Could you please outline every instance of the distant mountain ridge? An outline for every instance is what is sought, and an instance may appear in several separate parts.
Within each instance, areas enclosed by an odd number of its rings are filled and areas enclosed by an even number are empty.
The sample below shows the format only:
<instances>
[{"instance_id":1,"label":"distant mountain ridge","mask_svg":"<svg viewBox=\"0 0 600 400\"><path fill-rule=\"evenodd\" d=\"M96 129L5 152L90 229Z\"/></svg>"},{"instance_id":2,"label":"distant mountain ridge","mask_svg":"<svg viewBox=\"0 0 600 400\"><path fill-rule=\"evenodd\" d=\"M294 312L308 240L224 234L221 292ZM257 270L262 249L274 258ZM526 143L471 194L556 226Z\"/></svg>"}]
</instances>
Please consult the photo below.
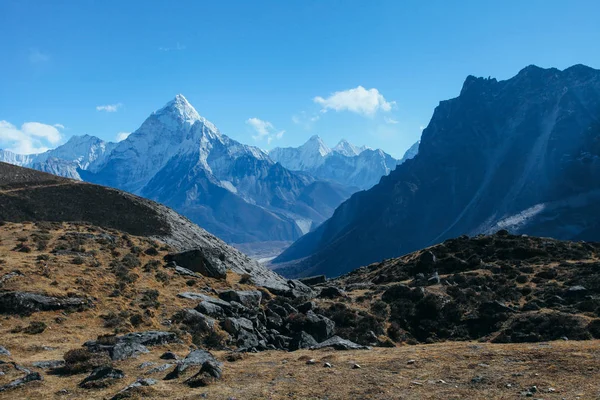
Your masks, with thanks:
<instances>
[{"instance_id":1,"label":"distant mountain ridge","mask_svg":"<svg viewBox=\"0 0 600 400\"><path fill-rule=\"evenodd\" d=\"M285 167L293 171L302 171L310 174L318 178L362 189L367 189L379 182L380 178L388 174L398 165L399 161L381 150L374 150L364 146L356 146L343 139L332 149L327 146L319 136L315 135L300 147L276 148L269 152L269 156L275 161L280 163Z\"/></svg>"},{"instance_id":2,"label":"distant mountain ridge","mask_svg":"<svg viewBox=\"0 0 600 400\"><path fill-rule=\"evenodd\" d=\"M600 71L580 64L561 71L529 66L510 79L503 81L468 76L458 98L440 102L423 134L416 157L404 163L370 190L356 193L336 210L333 216L316 230L301 238L274 261L286 266L285 272L290 276L321 274L336 276L362 265L405 254L463 234L474 235L507 228L511 232L573 240L600 241L600 84Z\"/></svg>"},{"instance_id":3,"label":"distant mountain ridge","mask_svg":"<svg viewBox=\"0 0 600 400\"><path fill-rule=\"evenodd\" d=\"M177 95L174 99L148 117L138 129L120 143L109 143L92 136L76 136L60 147L38 155L24 156L0 150L0 161L33 168L57 175L117 188L161 202L185 215L194 222L230 243L277 242L291 242L325 221L339 204L357 189L332 182L322 182L305 173L290 171L272 160L262 149L242 144L220 133L214 124L200 116L183 95Z\"/></svg>"}]
</instances>

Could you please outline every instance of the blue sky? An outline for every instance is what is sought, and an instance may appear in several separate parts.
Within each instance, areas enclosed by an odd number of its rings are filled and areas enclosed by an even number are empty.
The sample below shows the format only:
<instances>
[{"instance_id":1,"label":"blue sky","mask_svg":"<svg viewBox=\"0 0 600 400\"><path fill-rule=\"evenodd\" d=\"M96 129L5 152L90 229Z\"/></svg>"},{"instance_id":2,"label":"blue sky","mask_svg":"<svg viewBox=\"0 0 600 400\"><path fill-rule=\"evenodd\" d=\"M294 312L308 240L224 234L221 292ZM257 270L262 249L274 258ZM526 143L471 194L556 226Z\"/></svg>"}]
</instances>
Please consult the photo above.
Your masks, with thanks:
<instances>
[{"instance_id":1,"label":"blue sky","mask_svg":"<svg viewBox=\"0 0 600 400\"><path fill-rule=\"evenodd\" d=\"M0 0L0 147L25 150L56 146L72 135L90 134L114 141L119 133L134 131L152 111L157 109L182 92L201 114L216 124L224 133L240 141L266 148L299 145L317 133L332 147L342 137L360 145L379 147L398 157L417 139L439 101L457 96L467 74L507 79L529 64L562 69L579 62L600 69L599 1L526 0L482 1L325 1L300 0L272 1L58 1Z\"/></svg>"}]
</instances>

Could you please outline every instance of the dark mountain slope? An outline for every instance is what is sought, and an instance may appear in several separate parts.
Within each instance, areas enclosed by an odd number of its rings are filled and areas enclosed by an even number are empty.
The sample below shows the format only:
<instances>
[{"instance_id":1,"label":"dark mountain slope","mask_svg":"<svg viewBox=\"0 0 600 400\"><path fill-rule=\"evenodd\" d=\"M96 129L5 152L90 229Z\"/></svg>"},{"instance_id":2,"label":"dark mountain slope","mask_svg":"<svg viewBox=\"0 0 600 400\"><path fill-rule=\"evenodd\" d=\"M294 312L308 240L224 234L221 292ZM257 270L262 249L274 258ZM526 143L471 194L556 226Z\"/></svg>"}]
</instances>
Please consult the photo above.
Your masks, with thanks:
<instances>
[{"instance_id":1,"label":"dark mountain slope","mask_svg":"<svg viewBox=\"0 0 600 400\"><path fill-rule=\"evenodd\" d=\"M418 155L400 166L369 191L357 193L338 208L332 217L315 231L303 237L274 261L289 265L281 270L291 276L323 273L334 276L371 262L407 253L458 235L483 233L505 228L513 232L533 234L564 239L598 240L600 209L596 205L600 199L600 71L580 65L562 71L529 66L507 81L468 77L459 97L440 103L422 137Z\"/></svg>"},{"instance_id":2,"label":"dark mountain slope","mask_svg":"<svg viewBox=\"0 0 600 400\"><path fill-rule=\"evenodd\" d=\"M265 286L275 291L282 292L291 290L287 280L260 265L243 254L172 210L158 203L114 189L59 177L45 173L0 162L0 221L19 222L29 221L84 222L100 227L116 229L130 234L154 238L169 244L178 250L200 249L210 262L241 274L250 274L257 285Z\"/></svg>"}]
</instances>

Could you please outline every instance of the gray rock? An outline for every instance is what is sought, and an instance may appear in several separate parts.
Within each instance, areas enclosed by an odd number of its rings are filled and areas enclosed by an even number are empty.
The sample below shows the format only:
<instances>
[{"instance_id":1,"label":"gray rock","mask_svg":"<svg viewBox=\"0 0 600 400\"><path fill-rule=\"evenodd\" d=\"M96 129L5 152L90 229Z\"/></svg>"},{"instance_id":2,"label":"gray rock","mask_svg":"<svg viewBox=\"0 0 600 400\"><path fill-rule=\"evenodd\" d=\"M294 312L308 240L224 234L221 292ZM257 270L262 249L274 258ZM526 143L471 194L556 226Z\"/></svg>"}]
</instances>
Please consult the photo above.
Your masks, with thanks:
<instances>
[{"instance_id":1,"label":"gray rock","mask_svg":"<svg viewBox=\"0 0 600 400\"><path fill-rule=\"evenodd\" d=\"M328 280L327 279L325 275L319 275L310 277L302 278L297 279L302 283L306 285L311 286L320 284L324 283Z\"/></svg>"},{"instance_id":2,"label":"gray rock","mask_svg":"<svg viewBox=\"0 0 600 400\"><path fill-rule=\"evenodd\" d=\"M174 320L179 320L186 325L193 327L197 330L201 330L206 331L213 329L217 322L215 319L208 317L200 312L194 309L183 309L182 311L178 312L174 318Z\"/></svg>"},{"instance_id":3,"label":"gray rock","mask_svg":"<svg viewBox=\"0 0 600 400\"><path fill-rule=\"evenodd\" d=\"M32 365L34 367L46 370L47 369L53 369L63 367L65 364L64 360L46 360L48 361L43 361L33 362Z\"/></svg>"},{"instance_id":4,"label":"gray rock","mask_svg":"<svg viewBox=\"0 0 600 400\"><path fill-rule=\"evenodd\" d=\"M211 353L205 350L199 349L191 352L180 362L174 370L165 377L165 380L169 380L177 378L190 367L195 366L199 366L203 365L206 361L212 361L220 364L214 357Z\"/></svg>"},{"instance_id":5,"label":"gray rock","mask_svg":"<svg viewBox=\"0 0 600 400\"><path fill-rule=\"evenodd\" d=\"M262 293L258 290L248 291L242 291L228 290L223 292L218 295L222 300L230 302L237 302L248 308L259 308L262 297Z\"/></svg>"},{"instance_id":6,"label":"gray rock","mask_svg":"<svg viewBox=\"0 0 600 400\"><path fill-rule=\"evenodd\" d=\"M157 363L148 361L143 363L138 366L139 369L143 369L156 365L156 364Z\"/></svg>"},{"instance_id":7,"label":"gray rock","mask_svg":"<svg viewBox=\"0 0 600 400\"><path fill-rule=\"evenodd\" d=\"M157 382L156 380L149 378L139 378L138 380L124 388L111 398L111 400L118 400L128 398L132 395L128 393L132 391L136 388L143 387L148 387L156 384Z\"/></svg>"},{"instance_id":8,"label":"gray rock","mask_svg":"<svg viewBox=\"0 0 600 400\"><path fill-rule=\"evenodd\" d=\"M160 359L167 360L177 360L178 358L178 356L174 353L169 351L164 353L160 356Z\"/></svg>"},{"instance_id":9,"label":"gray rock","mask_svg":"<svg viewBox=\"0 0 600 400\"><path fill-rule=\"evenodd\" d=\"M222 318L226 315L224 309L220 306L214 303L206 301L201 301L195 309L197 311L211 317L218 318Z\"/></svg>"},{"instance_id":10,"label":"gray rock","mask_svg":"<svg viewBox=\"0 0 600 400\"><path fill-rule=\"evenodd\" d=\"M188 386L193 387L202 387L206 386L222 377L222 366L219 362L209 360L204 363L202 367L198 373L187 380L185 382Z\"/></svg>"},{"instance_id":11,"label":"gray rock","mask_svg":"<svg viewBox=\"0 0 600 400\"><path fill-rule=\"evenodd\" d=\"M245 318L227 318L222 322L222 326L225 331L233 335L237 335L242 329L251 332L253 331L253 322Z\"/></svg>"},{"instance_id":12,"label":"gray rock","mask_svg":"<svg viewBox=\"0 0 600 400\"><path fill-rule=\"evenodd\" d=\"M201 275L198 274L190 270L183 267L179 266L175 264L173 267L174 271L179 275L192 277L197 278L201 278Z\"/></svg>"},{"instance_id":13,"label":"gray rock","mask_svg":"<svg viewBox=\"0 0 600 400\"><path fill-rule=\"evenodd\" d=\"M21 273L22 272L16 271L12 271L14 272L7 273L0 277L0 286L4 284L5 282L9 280L17 277L21 277L26 276Z\"/></svg>"},{"instance_id":14,"label":"gray rock","mask_svg":"<svg viewBox=\"0 0 600 400\"><path fill-rule=\"evenodd\" d=\"M43 377L37 371L32 373L28 373L23 377L12 381L7 384L0 386L0 392L2 392L13 389L24 385L30 382L37 381L42 381Z\"/></svg>"},{"instance_id":15,"label":"gray rock","mask_svg":"<svg viewBox=\"0 0 600 400\"><path fill-rule=\"evenodd\" d=\"M148 353L149 351L147 347L141 344L133 342L122 342L116 344L112 349L110 353L112 359L116 361L123 360L136 357L142 354Z\"/></svg>"},{"instance_id":16,"label":"gray rock","mask_svg":"<svg viewBox=\"0 0 600 400\"><path fill-rule=\"evenodd\" d=\"M318 341L323 341L327 339L333 335L335 327L335 322L324 316L315 314L313 311L308 311L306 314L306 320L304 326L305 331L312 336Z\"/></svg>"},{"instance_id":17,"label":"gray rock","mask_svg":"<svg viewBox=\"0 0 600 400\"><path fill-rule=\"evenodd\" d=\"M5 347L1 346L0 347L0 356L10 356L11 354Z\"/></svg>"},{"instance_id":18,"label":"gray rock","mask_svg":"<svg viewBox=\"0 0 600 400\"><path fill-rule=\"evenodd\" d=\"M318 342L309 334L303 331L299 332L292 340L289 345L289 350L292 351L310 348L318 345Z\"/></svg>"},{"instance_id":19,"label":"gray rock","mask_svg":"<svg viewBox=\"0 0 600 400\"><path fill-rule=\"evenodd\" d=\"M224 309L230 309L231 305L230 303L217 298L212 297L201 293L189 292L184 292L176 295L181 298L192 300L199 300L213 304L223 308Z\"/></svg>"},{"instance_id":20,"label":"gray rock","mask_svg":"<svg viewBox=\"0 0 600 400\"><path fill-rule=\"evenodd\" d=\"M85 299L76 297L69 297L61 298L48 296L36 293L22 292L5 292L0 294L0 314L7 314L28 315L34 312L43 311L68 310L74 311L83 309L90 305L89 301Z\"/></svg>"},{"instance_id":21,"label":"gray rock","mask_svg":"<svg viewBox=\"0 0 600 400\"><path fill-rule=\"evenodd\" d=\"M321 290L318 296L320 298L326 298L330 299L347 296L346 295L344 291L336 287L330 286L331 287L326 287Z\"/></svg>"},{"instance_id":22,"label":"gray rock","mask_svg":"<svg viewBox=\"0 0 600 400\"><path fill-rule=\"evenodd\" d=\"M348 340L340 338L339 336L335 336L310 348L312 350L316 350L325 348L330 347L334 348L336 350L369 350L370 347L357 344Z\"/></svg>"},{"instance_id":23,"label":"gray rock","mask_svg":"<svg viewBox=\"0 0 600 400\"><path fill-rule=\"evenodd\" d=\"M311 310L315 310L316 308L316 303L312 301L308 302L306 302L298 306L298 311L300 311L302 313L306 313Z\"/></svg>"},{"instance_id":24,"label":"gray rock","mask_svg":"<svg viewBox=\"0 0 600 400\"><path fill-rule=\"evenodd\" d=\"M170 368L174 366L176 364L167 363L153 368L145 372L146 375L151 375L159 372L163 372Z\"/></svg>"},{"instance_id":25,"label":"gray rock","mask_svg":"<svg viewBox=\"0 0 600 400\"><path fill-rule=\"evenodd\" d=\"M106 344L96 341L89 341L83 344L92 352L98 352L103 351L108 352L113 360L122 360L148 352L147 346L153 346L174 343L180 343L181 341L174 332L155 331L139 332L131 333L121 336L114 337L114 344Z\"/></svg>"},{"instance_id":26,"label":"gray rock","mask_svg":"<svg viewBox=\"0 0 600 400\"><path fill-rule=\"evenodd\" d=\"M223 262L216 262L213 258L205 256L205 252L199 249L194 249L178 253L169 254L165 257L165 261L170 262L174 262L178 265L188 270L199 273L208 277L224 279L226 277L227 269Z\"/></svg>"},{"instance_id":27,"label":"gray rock","mask_svg":"<svg viewBox=\"0 0 600 400\"><path fill-rule=\"evenodd\" d=\"M82 388L88 389L103 388L107 387L111 385L117 380L124 378L125 375L123 371L109 366L102 366L104 367L99 367L93 370L91 374L82 381L79 385Z\"/></svg>"}]
</instances>

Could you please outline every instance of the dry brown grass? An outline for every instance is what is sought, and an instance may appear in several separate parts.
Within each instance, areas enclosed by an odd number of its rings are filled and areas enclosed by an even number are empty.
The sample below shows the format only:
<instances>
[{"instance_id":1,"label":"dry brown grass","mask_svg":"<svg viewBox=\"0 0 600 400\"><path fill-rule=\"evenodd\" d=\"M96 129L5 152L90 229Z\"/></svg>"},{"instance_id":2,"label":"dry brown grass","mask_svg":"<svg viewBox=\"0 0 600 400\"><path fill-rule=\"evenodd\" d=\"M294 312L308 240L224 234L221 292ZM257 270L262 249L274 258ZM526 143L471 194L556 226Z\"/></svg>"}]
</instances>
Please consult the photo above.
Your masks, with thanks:
<instances>
[{"instance_id":1,"label":"dry brown grass","mask_svg":"<svg viewBox=\"0 0 600 400\"><path fill-rule=\"evenodd\" d=\"M140 277L117 297L109 297L117 282L109 266L114 259L120 259L129 252L130 244L145 249L150 245L146 238L130 236L117 246L118 256L94 242L83 243L86 252L95 251L95 256L86 258L83 264L73 263L73 255L55 255L50 252L66 232L111 233L120 238L122 234L84 225L64 224L51 231L46 250L38 251L31 237L41 229L34 224L7 224L0 229L0 276L17 269L25 275L6 281L0 289L40 292L56 295L92 296L95 300L93 309L74 313L50 312L36 313L27 317L3 316L0 322L0 344L12 352L10 359L43 374L44 380L0 395L1 399L100 399L112 397L117 391L141 377L157 378L158 383L145 391L145 398L199 399L203 393L210 399L459 399L512 399L521 397L521 392L534 385L540 390L533 397L547 399L600 399L600 341L575 342L571 341L534 344L508 345L468 342L410 346L346 352L304 350L291 353L272 351L247 355L236 362L227 362L227 352L214 352L224 364L224 379L208 387L191 389L181 383L185 378L172 381L162 381L168 370L148 377L138 365L147 361L163 364L159 357L165 350L172 350L182 357L189 352L191 338L185 335L183 344L157 347L136 359L115 363L116 367L125 371L127 377L108 389L86 390L76 386L87 374L68 376L52 375L30 366L35 361L62 359L67 350L80 348L85 341L113 332L113 328L104 327L103 314L128 310L141 311L139 304L143 292L150 289L159 290L159 307L137 328L126 324L124 330L135 331L154 329L169 330L160 323L182 308L195 306L196 302L177 298L176 293L210 287L217 289L235 288L246 289L251 287L240 283L241 276L230 274L225 281L203 278L196 279L192 287L187 285L189 278L176 275L161 266L168 249L159 250L156 256L139 255L142 267L133 270ZM143 272L143 265L152 260L161 261L159 268L170 276L167 284L157 281L154 273ZM41 334L11 333L15 326L27 326L34 321L45 322L49 327ZM32 247L30 254L12 251L23 236ZM0 386L20 375L10 373L0 377ZM316 365L306 365L306 359L319 360ZM49 260L37 260L40 254L49 254ZM325 361L334 364L332 369L322 367ZM472 379L478 376L483 378L482 383L473 383ZM351 369L354 363L360 364L362 369ZM406 364L409 359L417 360L413 365ZM68 394L55 394L65 388ZM352 297L365 294L357 290ZM193 367L187 375L197 372ZM550 387L557 390L548 394ZM65 318L61 324L57 318Z\"/></svg>"}]
</instances>

